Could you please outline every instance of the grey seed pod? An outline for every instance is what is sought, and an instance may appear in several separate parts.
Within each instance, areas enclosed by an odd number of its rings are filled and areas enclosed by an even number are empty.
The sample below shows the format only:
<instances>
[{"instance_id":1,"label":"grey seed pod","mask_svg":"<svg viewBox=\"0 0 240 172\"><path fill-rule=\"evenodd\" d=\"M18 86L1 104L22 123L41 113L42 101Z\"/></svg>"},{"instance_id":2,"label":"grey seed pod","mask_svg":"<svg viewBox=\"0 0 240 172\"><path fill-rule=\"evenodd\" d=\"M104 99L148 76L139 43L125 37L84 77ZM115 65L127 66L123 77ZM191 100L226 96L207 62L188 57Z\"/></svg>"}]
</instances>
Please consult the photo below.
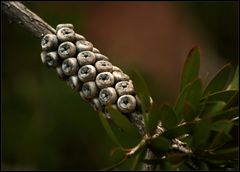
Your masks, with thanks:
<instances>
[{"instance_id":1,"label":"grey seed pod","mask_svg":"<svg viewBox=\"0 0 240 172\"><path fill-rule=\"evenodd\" d=\"M95 53L96 61L102 60L109 61L109 58L99 53Z\"/></svg>"},{"instance_id":2,"label":"grey seed pod","mask_svg":"<svg viewBox=\"0 0 240 172\"><path fill-rule=\"evenodd\" d=\"M93 49L93 44L91 42L84 40L80 40L76 42L76 46L78 51L80 52L83 51L92 51Z\"/></svg>"},{"instance_id":3,"label":"grey seed pod","mask_svg":"<svg viewBox=\"0 0 240 172\"><path fill-rule=\"evenodd\" d=\"M98 98L94 98L91 102L91 104L94 109L94 110L99 112L103 110L103 107L100 102Z\"/></svg>"},{"instance_id":4,"label":"grey seed pod","mask_svg":"<svg viewBox=\"0 0 240 172\"><path fill-rule=\"evenodd\" d=\"M118 71L123 73L123 71L118 67L113 65L113 71Z\"/></svg>"},{"instance_id":5,"label":"grey seed pod","mask_svg":"<svg viewBox=\"0 0 240 172\"><path fill-rule=\"evenodd\" d=\"M57 33L59 29L64 28L69 28L73 30L74 28L73 24L67 23L65 24L58 24L56 27L56 33Z\"/></svg>"},{"instance_id":6,"label":"grey seed pod","mask_svg":"<svg viewBox=\"0 0 240 172\"><path fill-rule=\"evenodd\" d=\"M92 99L96 97L97 97L98 93L98 89L94 81L89 81L91 82L87 82L82 85L82 96L86 99Z\"/></svg>"},{"instance_id":7,"label":"grey seed pod","mask_svg":"<svg viewBox=\"0 0 240 172\"><path fill-rule=\"evenodd\" d=\"M70 75L68 82L69 86L74 90L76 91L80 91L81 87L81 83L82 84L78 77L75 75L71 76Z\"/></svg>"},{"instance_id":8,"label":"grey seed pod","mask_svg":"<svg viewBox=\"0 0 240 172\"><path fill-rule=\"evenodd\" d=\"M109 72L101 72L103 73L99 73L96 78L96 83L98 87L98 88L103 89L101 88L112 87L110 86L114 85L114 79L113 75Z\"/></svg>"},{"instance_id":9,"label":"grey seed pod","mask_svg":"<svg viewBox=\"0 0 240 172\"><path fill-rule=\"evenodd\" d=\"M69 59L65 59L62 64L62 69L64 73L64 74L70 76L68 75L73 75L77 74L78 68L79 70L79 64L78 66L77 59L75 58L67 58Z\"/></svg>"},{"instance_id":10,"label":"grey seed pod","mask_svg":"<svg viewBox=\"0 0 240 172\"><path fill-rule=\"evenodd\" d=\"M117 99L117 94L114 88L112 87L108 87L103 89L102 89L99 94L99 100L102 105L110 105L115 103Z\"/></svg>"},{"instance_id":11,"label":"grey seed pod","mask_svg":"<svg viewBox=\"0 0 240 172\"><path fill-rule=\"evenodd\" d=\"M135 97L134 97L131 95L122 95L122 96L118 98L117 102L117 106L119 110L123 113L130 113L134 111L136 106L136 101Z\"/></svg>"},{"instance_id":12,"label":"grey seed pod","mask_svg":"<svg viewBox=\"0 0 240 172\"><path fill-rule=\"evenodd\" d=\"M68 79L68 76L64 74L63 69L62 71L62 66L57 66L56 69L57 74L59 78L59 79L66 80Z\"/></svg>"},{"instance_id":13,"label":"grey seed pod","mask_svg":"<svg viewBox=\"0 0 240 172\"><path fill-rule=\"evenodd\" d=\"M46 51L55 50L57 48L58 44L58 40L56 36L57 35L51 34L47 34L42 38L41 43L41 45L42 49Z\"/></svg>"},{"instance_id":14,"label":"grey seed pod","mask_svg":"<svg viewBox=\"0 0 240 172\"><path fill-rule=\"evenodd\" d=\"M75 33L73 29L67 27L64 27L60 28L57 32L57 34L56 34L59 41L62 42L67 41L71 41L71 42L75 41Z\"/></svg>"},{"instance_id":15,"label":"grey seed pod","mask_svg":"<svg viewBox=\"0 0 240 172\"><path fill-rule=\"evenodd\" d=\"M46 64L46 58L47 52L46 51L42 51L40 55L42 63L45 64Z\"/></svg>"},{"instance_id":16,"label":"grey seed pod","mask_svg":"<svg viewBox=\"0 0 240 172\"><path fill-rule=\"evenodd\" d=\"M99 73L102 72L111 72L113 67L111 63L107 61L101 60L99 62L98 60L95 64L96 69Z\"/></svg>"},{"instance_id":17,"label":"grey seed pod","mask_svg":"<svg viewBox=\"0 0 240 172\"><path fill-rule=\"evenodd\" d=\"M59 63L59 59L57 53L58 52L48 52L45 57L45 64L50 67L56 67Z\"/></svg>"},{"instance_id":18,"label":"grey seed pod","mask_svg":"<svg viewBox=\"0 0 240 172\"><path fill-rule=\"evenodd\" d=\"M79 34L75 33L75 40L77 41L81 40L85 40L87 39L83 36Z\"/></svg>"},{"instance_id":19,"label":"grey seed pod","mask_svg":"<svg viewBox=\"0 0 240 172\"><path fill-rule=\"evenodd\" d=\"M120 71L113 71L112 73L114 77L115 81L115 82L122 81L128 81L130 79L129 76Z\"/></svg>"},{"instance_id":20,"label":"grey seed pod","mask_svg":"<svg viewBox=\"0 0 240 172\"><path fill-rule=\"evenodd\" d=\"M94 46L92 51L95 53L100 53L100 51L96 48Z\"/></svg>"},{"instance_id":21,"label":"grey seed pod","mask_svg":"<svg viewBox=\"0 0 240 172\"><path fill-rule=\"evenodd\" d=\"M118 95L122 96L121 95L129 94L133 94L134 92L134 88L132 82L126 81L122 81L118 82L115 86L115 88L118 94Z\"/></svg>"},{"instance_id":22,"label":"grey seed pod","mask_svg":"<svg viewBox=\"0 0 240 172\"><path fill-rule=\"evenodd\" d=\"M64 42L60 44L58 48L58 52L59 56L63 59L65 59L69 57L75 56L76 52L76 48L74 44L71 42Z\"/></svg>"},{"instance_id":23,"label":"grey seed pod","mask_svg":"<svg viewBox=\"0 0 240 172\"><path fill-rule=\"evenodd\" d=\"M96 70L94 66L90 65L85 65L83 66L79 69L78 74L79 79L83 82L86 82L95 80L96 74Z\"/></svg>"},{"instance_id":24,"label":"grey seed pod","mask_svg":"<svg viewBox=\"0 0 240 172\"><path fill-rule=\"evenodd\" d=\"M81 66L85 65L94 64L96 60L95 55L93 52L89 51L83 51L79 53L77 57L78 62Z\"/></svg>"}]
</instances>

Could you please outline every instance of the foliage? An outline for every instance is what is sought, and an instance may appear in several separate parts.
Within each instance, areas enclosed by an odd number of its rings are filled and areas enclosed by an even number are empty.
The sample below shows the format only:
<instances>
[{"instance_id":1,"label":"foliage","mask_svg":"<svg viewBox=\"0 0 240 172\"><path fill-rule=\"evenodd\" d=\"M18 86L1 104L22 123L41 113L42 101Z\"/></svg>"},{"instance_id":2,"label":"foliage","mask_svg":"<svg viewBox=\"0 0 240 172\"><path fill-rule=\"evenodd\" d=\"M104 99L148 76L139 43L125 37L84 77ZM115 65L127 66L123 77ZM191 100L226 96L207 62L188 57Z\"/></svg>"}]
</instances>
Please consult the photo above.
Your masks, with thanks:
<instances>
[{"instance_id":1,"label":"foliage","mask_svg":"<svg viewBox=\"0 0 240 172\"><path fill-rule=\"evenodd\" d=\"M236 170L238 165L238 142L236 142L238 126L238 86L238 81L239 73L237 68L233 78L229 79L231 71L230 64L223 66L204 88L202 84L201 78L199 78L200 58L200 54L198 48L194 47L190 52L184 65L180 87L179 95L174 106L166 105L161 105L151 102L149 91L146 84L140 74L135 72L132 76L136 92L143 104L143 113L147 131L151 138L147 140L131 130L130 124L127 120L123 119L123 115L114 108L110 109L110 112L113 117L113 121L126 130L122 132L126 134L131 134L131 138L137 143L135 147L128 149L133 145L125 145L125 147L121 144L123 137L119 137L119 131L114 127L110 127L106 119L101 118L107 131L121 149L123 153L121 161L118 162L109 169L113 169L122 164L130 158L134 158L132 170L140 169L140 163L153 164L156 170ZM192 152L184 152L172 147L174 138L186 144L184 147ZM156 156L156 158L149 160L143 158L148 147ZM160 120L164 130L160 135L154 135Z\"/></svg>"}]
</instances>

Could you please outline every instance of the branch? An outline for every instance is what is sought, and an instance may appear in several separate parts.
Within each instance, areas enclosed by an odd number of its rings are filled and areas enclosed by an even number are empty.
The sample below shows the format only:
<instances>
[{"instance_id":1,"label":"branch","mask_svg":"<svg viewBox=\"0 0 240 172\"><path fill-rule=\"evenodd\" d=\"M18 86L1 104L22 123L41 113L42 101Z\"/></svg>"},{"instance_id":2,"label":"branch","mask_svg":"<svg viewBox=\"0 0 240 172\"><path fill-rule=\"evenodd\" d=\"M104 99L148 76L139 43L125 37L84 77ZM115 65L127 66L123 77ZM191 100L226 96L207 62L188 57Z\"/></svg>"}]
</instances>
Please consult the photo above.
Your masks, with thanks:
<instances>
[{"instance_id":1,"label":"branch","mask_svg":"<svg viewBox=\"0 0 240 172\"><path fill-rule=\"evenodd\" d=\"M23 26L35 35L36 37L40 38L44 35L48 33L55 33L55 29L53 28L43 20L37 15L31 11L21 3L17 1L5 1L1 2L2 6L1 10L6 14L9 19L14 21L19 24Z\"/></svg>"}]
</instances>

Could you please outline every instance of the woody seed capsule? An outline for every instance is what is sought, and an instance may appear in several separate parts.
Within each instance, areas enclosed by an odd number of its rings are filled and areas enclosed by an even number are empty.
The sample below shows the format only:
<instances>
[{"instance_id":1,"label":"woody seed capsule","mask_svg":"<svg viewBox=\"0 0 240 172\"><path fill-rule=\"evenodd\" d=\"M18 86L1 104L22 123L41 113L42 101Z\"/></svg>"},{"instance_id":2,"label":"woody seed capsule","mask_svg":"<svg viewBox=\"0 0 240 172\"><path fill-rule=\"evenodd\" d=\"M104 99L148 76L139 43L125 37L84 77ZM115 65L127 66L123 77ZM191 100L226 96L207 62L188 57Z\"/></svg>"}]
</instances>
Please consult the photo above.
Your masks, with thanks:
<instances>
[{"instance_id":1,"label":"woody seed capsule","mask_svg":"<svg viewBox=\"0 0 240 172\"><path fill-rule=\"evenodd\" d=\"M65 75L62 69L62 66L58 66L56 67L57 77L58 75L59 79L65 80L69 77L66 75Z\"/></svg>"},{"instance_id":2,"label":"woody seed capsule","mask_svg":"<svg viewBox=\"0 0 240 172\"><path fill-rule=\"evenodd\" d=\"M42 49L47 51L54 50L57 48L58 44L58 40L56 36L57 35L51 34L47 34L42 38L41 43L41 45Z\"/></svg>"},{"instance_id":3,"label":"woody seed capsule","mask_svg":"<svg viewBox=\"0 0 240 172\"><path fill-rule=\"evenodd\" d=\"M65 28L69 28L73 30L74 28L73 24L67 23L65 24L58 24L56 27L56 32L58 32L58 30L65 27Z\"/></svg>"},{"instance_id":4,"label":"woody seed capsule","mask_svg":"<svg viewBox=\"0 0 240 172\"><path fill-rule=\"evenodd\" d=\"M75 34L74 30L68 27L64 27L60 28L57 32L57 37L60 42L69 41L73 42L74 40L75 42Z\"/></svg>"},{"instance_id":5,"label":"woody seed capsule","mask_svg":"<svg viewBox=\"0 0 240 172\"><path fill-rule=\"evenodd\" d=\"M117 102L117 106L119 110L123 113L130 113L134 111L136 106L136 101L135 97L134 97L131 95L124 95L120 97L119 97Z\"/></svg>"},{"instance_id":6,"label":"woody seed capsule","mask_svg":"<svg viewBox=\"0 0 240 172\"><path fill-rule=\"evenodd\" d=\"M99 112L103 110L103 107L100 102L98 98L95 98L90 102L95 111L98 111Z\"/></svg>"},{"instance_id":7,"label":"woody seed capsule","mask_svg":"<svg viewBox=\"0 0 240 172\"><path fill-rule=\"evenodd\" d=\"M117 98L117 94L114 88L110 87L108 87L103 89L102 89L99 94L99 100L102 105L110 105L116 102Z\"/></svg>"},{"instance_id":8,"label":"woody seed capsule","mask_svg":"<svg viewBox=\"0 0 240 172\"><path fill-rule=\"evenodd\" d=\"M112 68L112 64L110 62L102 60L98 61L95 63L96 70L100 73L101 72L111 72L113 67Z\"/></svg>"},{"instance_id":9,"label":"woody seed capsule","mask_svg":"<svg viewBox=\"0 0 240 172\"><path fill-rule=\"evenodd\" d=\"M78 74L79 79L83 82L86 82L95 80L96 74L96 70L94 66L90 65L85 65L83 66L79 69Z\"/></svg>"},{"instance_id":10,"label":"woody seed capsule","mask_svg":"<svg viewBox=\"0 0 240 172\"><path fill-rule=\"evenodd\" d=\"M67 59L66 58L75 56L76 52L76 48L74 44L71 42L64 42L60 44L58 48L58 52L59 56L63 59Z\"/></svg>"},{"instance_id":11,"label":"woody seed capsule","mask_svg":"<svg viewBox=\"0 0 240 172\"><path fill-rule=\"evenodd\" d=\"M50 52L46 54L45 59L45 64L50 67L56 67L58 65L59 61L59 60L58 56L56 52Z\"/></svg>"},{"instance_id":12,"label":"woody seed capsule","mask_svg":"<svg viewBox=\"0 0 240 172\"><path fill-rule=\"evenodd\" d=\"M81 40L85 40L87 39L83 36L79 34L75 33L75 40L77 41Z\"/></svg>"},{"instance_id":13,"label":"woody seed capsule","mask_svg":"<svg viewBox=\"0 0 240 172\"><path fill-rule=\"evenodd\" d=\"M70 75L68 82L68 83L73 90L78 91L79 91L81 86L81 82L77 76L75 75L71 76Z\"/></svg>"},{"instance_id":14,"label":"woody seed capsule","mask_svg":"<svg viewBox=\"0 0 240 172\"><path fill-rule=\"evenodd\" d=\"M132 82L126 81L122 81L118 82L115 86L115 88L118 94L118 95L122 96L121 95L129 94L133 94L134 92L134 88Z\"/></svg>"},{"instance_id":15,"label":"woody seed capsule","mask_svg":"<svg viewBox=\"0 0 240 172\"><path fill-rule=\"evenodd\" d=\"M89 51L83 51L79 53L77 57L78 62L81 66L86 65L92 64L95 63L96 60L95 55L93 52Z\"/></svg>"},{"instance_id":16,"label":"woody seed capsule","mask_svg":"<svg viewBox=\"0 0 240 172\"><path fill-rule=\"evenodd\" d=\"M78 68L79 70L79 64L78 66L77 59L75 58L67 58L69 59L65 59L62 64L62 69L64 73L64 74L70 76L68 75L73 75L77 74Z\"/></svg>"},{"instance_id":17,"label":"woody seed capsule","mask_svg":"<svg viewBox=\"0 0 240 172\"><path fill-rule=\"evenodd\" d=\"M120 71L113 71L112 73L114 77L115 81L115 82L122 81L128 81L130 79L129 76Z\"/></svg>"},{"instance_id":18,"label":"woody seed capsule","mask_svg":"<svg viewBox=\"0 0 240 172\"><path fill-rule=\"evenodd\" d=\"M76 46L78 51L80 52L83 51L92 51L93 49L93 44L91 42L84 40L80 40L76 42Z\"/></svg>"},{"instance_id":19,"label":"woody seed capsule","mask_svg":"<svg viewBox=\"0 0 240 172\"><path fill-rule=\"evenodd\" d=\"M114 79L113 75L109 72L101 72L103 73L99 73L96 78L96 83L98 87L98 88L103 89L101 88L112 87L110 86L114 85Z\"/></svg>"},{"instance_id":20,"label":"woody seed capsule","mask_svg":"<svg viewBox=\"0 0 240 172\"><path fill-rule=\"evenodd\" d=\"M94 81L89 81L91 82L87 82L82 85L82 91L81 89L82 93L82 96L86 99L92 99L96 97L97 97L98 93L98 89Z\"/></svg>"},{"instance_id":21,"label":"woody seed capsule","mask_svg":"<svg viewBox=\"0 0 240 172\"><path fill-rule=\"evenodd\" d=\"M95 53L96 61L102 60L109 61L109 58L99 53Z\"/></svg>"},{"instance_id":22,"label":"woody seed capsule","mask_svg":"<svg viewBox=\"0 0 240 172\"><path fill-rule=\"evenodd\" d=\"M95 53L100 53L100 51L96 48L94 46L92 51Z\"/></svg>"}]
</instances>

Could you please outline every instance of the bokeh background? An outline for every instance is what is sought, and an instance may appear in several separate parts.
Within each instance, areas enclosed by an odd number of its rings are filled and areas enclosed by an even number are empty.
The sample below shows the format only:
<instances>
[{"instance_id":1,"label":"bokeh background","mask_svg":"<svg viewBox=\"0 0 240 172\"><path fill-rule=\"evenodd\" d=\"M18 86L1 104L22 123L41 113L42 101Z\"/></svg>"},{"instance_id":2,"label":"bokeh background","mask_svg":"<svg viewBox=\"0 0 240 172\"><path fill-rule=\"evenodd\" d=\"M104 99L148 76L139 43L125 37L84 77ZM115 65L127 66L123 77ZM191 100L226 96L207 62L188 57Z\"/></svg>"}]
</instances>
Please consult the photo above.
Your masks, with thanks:
<instances>
[{"instance_id":1,"label":"bokeh background","mask_svg":"<svg viewBox=\"0 0 240 172\"><path fill-rule=\"evenodd\" d=\"M234 69L238 62L239 48L239 5L238 1L222 2L74 2L63 1L59 2L24 2L25 5L54 27L60 23L74 23L75 31L83 35L99 49L102 53L110 58L113 64L121 67L124 71L128 71L133 67L138 68L148 84L151 94L156 102L174 104L178 92L181 72L186 56L192 47L196 45L200 47L201 59L201 77L206 78L207 72L210 77L224 64L230 62ZM2 170L96 170L104 168L112 164L116 160L109 156L110 150L115 147L103 128L97 115L89 105L81 99L78 93L74 92L62 81L58 79L54 70L48 69L40 62L40 40L20 26L8 20L3 14L1 20L2 24L1 40L2 44L2 88L1 92L2 106L1 140L2 146ZM121 168L129 169L130 162Z\"/></svg>"}]
</instances>

